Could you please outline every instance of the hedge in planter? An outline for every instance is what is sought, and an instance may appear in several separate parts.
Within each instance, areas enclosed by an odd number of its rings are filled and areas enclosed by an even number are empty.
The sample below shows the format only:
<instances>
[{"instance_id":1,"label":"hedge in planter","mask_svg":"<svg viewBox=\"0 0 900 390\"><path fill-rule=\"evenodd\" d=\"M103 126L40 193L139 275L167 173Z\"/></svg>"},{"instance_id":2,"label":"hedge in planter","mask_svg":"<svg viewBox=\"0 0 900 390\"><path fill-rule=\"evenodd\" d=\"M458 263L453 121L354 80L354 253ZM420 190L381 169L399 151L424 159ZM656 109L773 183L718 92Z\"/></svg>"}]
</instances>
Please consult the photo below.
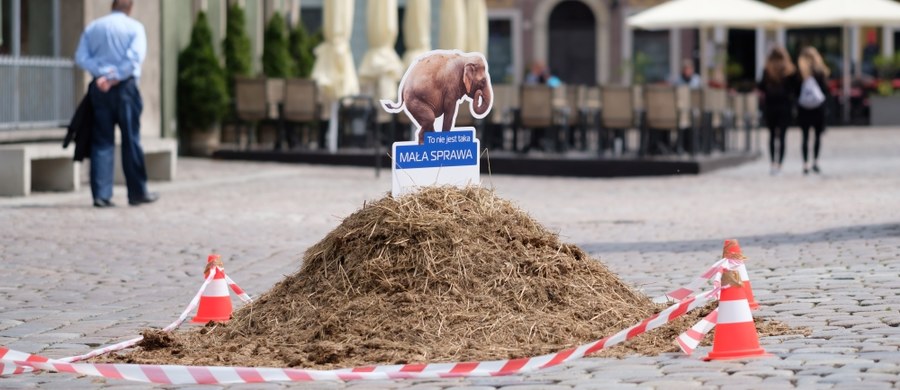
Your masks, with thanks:
<instances>
[{"instance_id":1,"label":"hedge in planter","mask_svg":"<svg viewBox=\"0 0 900 390\"><path fill-rule=\"evenodd\" d=\"M227 84L229 95L233 97L234 80L235 76L250 76L252 69L252 51L250 39L246 31L244 9L236 2L228 8L226 27L226 34L222 44L225 62L225 68Z\"/></svg>"},{"instance_id":2,"label":"hedge in planter","mask_svg":"<svg viewBox=\"0 0 900 390\"><path fill-rule=\"evenodd\" d=\"M276 12L267 24L264 36L264 44L262 57L263 73L268 77L282 78L291 77L294 73L294 64L288 46L287 28L283 16Z\"/></svg>"},{"instance_id":3,"label":"hedge in planter","mask_svg":"<svg viewBox=\"0 0 900 390\"><path fill-rule=\"evenodd\" d=\"M228 97L224 73L214 52L212 34L205 12L200 12L193 27L189 45L179 54L178 63L177 94L177 110L179 125L179 132L185 140L191 144L192 153L199 152L192 147L197 143L189 139L198 133L209 133L210 129L214 129L226 112L228 105ZM210 135L212 143L218 141L217 130L214 135Z\"/></svg>"}]
</instances>

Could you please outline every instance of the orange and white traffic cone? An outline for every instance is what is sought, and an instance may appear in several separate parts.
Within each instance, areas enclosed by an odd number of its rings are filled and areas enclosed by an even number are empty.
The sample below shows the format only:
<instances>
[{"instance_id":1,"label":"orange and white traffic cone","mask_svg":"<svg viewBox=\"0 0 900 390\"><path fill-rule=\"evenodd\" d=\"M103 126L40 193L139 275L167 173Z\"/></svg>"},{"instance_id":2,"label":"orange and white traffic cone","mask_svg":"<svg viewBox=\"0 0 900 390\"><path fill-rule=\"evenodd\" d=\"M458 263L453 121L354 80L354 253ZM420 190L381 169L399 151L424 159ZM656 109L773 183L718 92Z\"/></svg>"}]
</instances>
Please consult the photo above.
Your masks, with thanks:
<instances>
[{"instance_id":1,"label":"orange and white traffic cone","mask_svg":"<svg viewBox=\"0 0 900 390\"><path fill-rule=\"evenodd\" d=\"M746 258L742 253L741 249L737 240L735 239L730 239L725 241L723 251L723 258L740 261L740 265L737 269L740 275L742 286L745 291L751 310L756 310L759 308L759 304L755 301L749 276L744 262Z\"/></svg>"},{"instance_id":2,"label":"orange and white traffic cone","mask_svg":"<svg viewBox=\"0 0 900 390\"><path fill-rule=\"evenodd\" d=\"M222 322L227 322L230 318L233 310L229 291L223 270L223 265L220 255L212 254L208 258L208 262L203 276L208 278L209 272L214 271L215 275L213 279L207 286L201 296L196 316L191 321L195 323L207 323L211 321Z\"/></svg>"},{"instance_id":3,"label":"orange and white traffic cone","mask_svg":"<svg viewBox=\"0 0 900 390\"><path fill-rule=\"evenodd\" d=\"M717 321L712 350L703 360L722 360L764 357L773 356L760 347L757 332L750 308L743 288L740 279L739 273L735 271L726 271L722 277L722 289L719 302Z\"/></svg>"}]
</instances>

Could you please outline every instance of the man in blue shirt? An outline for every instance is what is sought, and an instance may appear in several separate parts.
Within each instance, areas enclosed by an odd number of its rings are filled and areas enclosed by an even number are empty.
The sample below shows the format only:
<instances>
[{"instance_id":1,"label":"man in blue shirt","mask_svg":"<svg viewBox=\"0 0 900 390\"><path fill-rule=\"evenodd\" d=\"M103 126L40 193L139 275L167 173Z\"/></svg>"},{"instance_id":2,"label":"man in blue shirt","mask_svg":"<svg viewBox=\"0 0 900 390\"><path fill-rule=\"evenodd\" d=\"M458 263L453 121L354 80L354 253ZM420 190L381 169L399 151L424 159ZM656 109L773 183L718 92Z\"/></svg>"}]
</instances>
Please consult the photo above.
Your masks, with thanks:
<instances>
[{"instance_id":1,"label":"man in blue shirt","mask_svg":"<svg viewBox=\"0 0 900 390\"><path fill-rule=\"evenodd\" d=\"M76 63L86 71L90 72L94 79L90 85L88 94L93 106L94 122L91 146L91 187L94 206L102 208L115 206L112 202L115 135L114 131L116 123L120 126L122 137L122 164L127 184L129 204L133 206L156 201L160 195L147 192L146 184L147 178L143 153L140 143L140 117L143 105L137 86L141 71L141 65L146 55L147 46L145 30L141 23L130 17L133 0L113 0L111 13L90 23L81 37L75 56Z\"/></svg>"}]
</instances>

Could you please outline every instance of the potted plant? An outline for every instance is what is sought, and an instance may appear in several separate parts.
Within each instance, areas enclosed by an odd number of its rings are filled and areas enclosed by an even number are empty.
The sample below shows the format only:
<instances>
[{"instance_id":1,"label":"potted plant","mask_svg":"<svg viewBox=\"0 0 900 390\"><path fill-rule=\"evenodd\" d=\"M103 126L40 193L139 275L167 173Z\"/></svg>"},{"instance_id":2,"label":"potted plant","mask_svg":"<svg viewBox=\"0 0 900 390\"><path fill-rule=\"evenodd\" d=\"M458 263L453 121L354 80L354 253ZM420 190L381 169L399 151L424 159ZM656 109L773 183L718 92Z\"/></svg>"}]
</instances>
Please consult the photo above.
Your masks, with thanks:
<instances>
[{"instance_id":1,"label":"potted plant","mask_svg":"<svg viewBox=\"0 0 900 390\"><path fill-rule=\"evenodd\" d=\"M226 115L222 122L222 142L238 142L238 135L235 129L237 121L235 87L235 76L250 76L252 72L252 51L251 42L246 29L245 11L238 2L234 2L228 7L225 37L222 43L225 65L226 83L229 99L229 107ZM230 127L232 131L227 131Z\"/></svg>"},{"instance_id":2,"label":"potted plant","mask_svg":"<svg viewBox=\"0 0 900 390\"><path fill-rule=\"evenodd\" d=\"M876 56L873 61L878 71L879 80L877 85L876 94L869 96L870 122L871 125L880 126L889 126L900 125L900 110L896 110L900 105L900 89L894 87L894 83L897 72L900 67L900 52L892 56Z\"/></svg>"},{"instance_id":3,"label":"potted plant","mask_svg":"<svg viewBox=\"0 0 900 390\"><path fill-rule=\"evenodd\" d=\"M283 16L276 12L267 24L264 34L264 44L262 58L263 73L268 77L273 78L282 78L294 76L294 62L289 49L289 44L286 24Z\"/></svg>"},{"instance_id":4,"label":"potted plant","mask_svg":"<svg viewBox=\"0 0 900 390\"><path fill-rule=\"evenodd\" d=\"M294 63L295 76L302 78L310 78L312 69L315 60L314 49L322 40L321 34L316 34L310 35L306 30L302 23L297 23L296 27L291 31L289 38L289 50Z\"/></svg>"},{"instance_id":5,"label":"potted plant","mask_svg":"<svg viewBox=\"0 0 900 390\"><path fill-rule=\"evenodd\" d=\"M191 155L210 155L219 145L219 123L227 111L228 103L228 95L225 79L225 74L213 49L212 33L205 13L200 11L193 27L189 44L178 56L177 97L178 131L183 147L182 152Z\"/></svg>"}]
</instances>

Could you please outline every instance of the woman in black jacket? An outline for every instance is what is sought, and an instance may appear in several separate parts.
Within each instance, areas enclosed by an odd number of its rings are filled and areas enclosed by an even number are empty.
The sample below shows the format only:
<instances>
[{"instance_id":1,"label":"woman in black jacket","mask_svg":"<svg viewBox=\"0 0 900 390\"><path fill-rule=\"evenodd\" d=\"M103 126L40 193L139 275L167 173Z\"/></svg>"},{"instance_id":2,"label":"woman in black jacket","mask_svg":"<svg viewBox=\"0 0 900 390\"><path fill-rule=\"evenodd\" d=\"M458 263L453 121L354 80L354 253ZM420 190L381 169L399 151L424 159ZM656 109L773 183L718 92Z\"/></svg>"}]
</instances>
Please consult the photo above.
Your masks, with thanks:
<instances>
[{"instance_id":1,"label":"woman in black jacket","mask_svg":"<svg viewBox=\"0 0 900 390\"><path fill-rule=\"evenodd\" d=\"M798 97L804 94L818 96L818 98L805 99L801 97L798 102L798 123L802 132L802 154L804 163L803 173L808 174L810 169L808 153L809 128L815 128L815 139L813 149L812 172L821 173L817 163L821 144L820 140L825 128L825 102L829 93L826 81L830 72L818 51L813 47L804 47L799 56L797 62L801 82L797 90ZM812 78L809 82L805 80ZM813 90L818 87L818 91Z\"/></svg>"},{"instance_id":2,"label":"woman in black jacket","mask_svg":"<svg viewBox=\"0 0 900 390\"><path fill-rule=\"evenodd\" d=\"M791 122L794 103L794 96L797 89L797 83L796 69L788 53L784 48L779 46L772 49L767 57L762 78L757 85L764 96L764 103L763 108L765 120L770 133L769 145L771 166L771 174L775 175L779 173L784 158L786 131Z\"/></svg>"}]
</instances>

